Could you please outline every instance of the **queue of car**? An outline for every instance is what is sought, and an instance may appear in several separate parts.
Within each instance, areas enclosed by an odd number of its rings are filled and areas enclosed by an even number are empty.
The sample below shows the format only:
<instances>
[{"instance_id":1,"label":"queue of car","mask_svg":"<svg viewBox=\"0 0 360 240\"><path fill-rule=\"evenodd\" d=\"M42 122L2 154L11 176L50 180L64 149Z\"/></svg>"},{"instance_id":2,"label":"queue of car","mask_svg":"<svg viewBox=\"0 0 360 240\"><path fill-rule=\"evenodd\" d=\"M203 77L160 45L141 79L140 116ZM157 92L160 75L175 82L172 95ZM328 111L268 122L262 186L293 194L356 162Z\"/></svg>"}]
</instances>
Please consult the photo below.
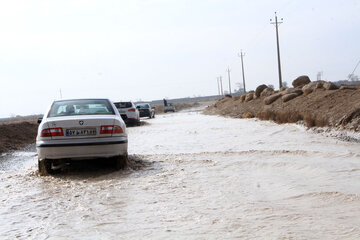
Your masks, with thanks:
<instances>
[{"instance_id":1,"label":"queue of car","mask_svg":"<svg viewBox=\"0 0 360 240\"><path fill-rule=\"evenodd\" d=\"M126 166L128 153L128 137L126 129L126 125L140 125L140 117L155 118L155 111L148 102L135 105L132 101L124 102L112 102L108 99L70 99L68 100L58 100L54 101L44 114L43 118L38 119L39 126L36 141L36 145L38 156L38 169L40 175L54 174L60 172L65 165L73 161L88 159L100 159L104 161L111 161L116 169L120 169Z\"/></svg>"}]
</instances>

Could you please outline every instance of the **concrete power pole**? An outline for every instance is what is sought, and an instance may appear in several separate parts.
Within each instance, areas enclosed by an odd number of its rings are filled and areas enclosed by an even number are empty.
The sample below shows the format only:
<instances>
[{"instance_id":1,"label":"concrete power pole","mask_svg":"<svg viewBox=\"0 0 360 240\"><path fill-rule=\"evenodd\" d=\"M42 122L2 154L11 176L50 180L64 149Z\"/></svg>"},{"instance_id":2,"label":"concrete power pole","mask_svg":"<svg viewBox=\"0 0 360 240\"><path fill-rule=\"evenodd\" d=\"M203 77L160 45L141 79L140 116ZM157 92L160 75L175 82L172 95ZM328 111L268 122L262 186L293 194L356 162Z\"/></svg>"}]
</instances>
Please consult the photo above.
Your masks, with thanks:
<instances>
[{"instance_id":1,"label":"concrete power pole","mask_svg":"<svg viewBox=\"0 0 360 240\"><path fill-rule=\"evenodd\" d=\"M243 56L245 56L245 53L242 52L242 49L240 54L237 55L241 58L242 71L243 85L244 93L246 93L245 80L244 69L243 60Z\"/></svg>"},{"instance_id":2,"label":"concrete power pole","mask_svg":"<svg viewBox=\"0 0 360 240\"><path fill-rule=\"evenodd\" d=\"M278 22L277 18L277 14L275 11L275 22L271 22L271 24L275 24L276 30L277 47L278 63L279 80L279 89L282 88L282 79L281 70L280 57L279 40L278 29L278 25L279 25L284 22L282 22ZM282 18L281 18L281 21L284 19ZM272 21L272 19L269 20Z\"/></svg>"},{"instance_id":3,"label":"concrete power pole","mask_svg":"<svg viewBox=\"0 0 360 240\"><path fill-rule=\"evenodd\" d=\"M222 80L222 76L219 76L220 83L221 95L224 95L223 90Z\"/></svg>"},{"instance_id":4,"label":"concrete power pole","mask_svg":"<svg viewBox=\"0 0 360 240\"><path fill-rule=\"evenodd\" d=\"M230 70L228 66L227 71L228 75L229 87L229 94L231 95L232 94L231 89L231 85L230 74Z\"/></svg>"},{"instance_id":5,"label":"concrete power pole","mask_svg":"<svg viewBox=\"0 0 360 240\"><path fill-rule=\"evenodd\" d=\"M220 95L220 86L219 77L217 77L217 83L218 91L218 95Z\"/></svg>"}]
</instances>

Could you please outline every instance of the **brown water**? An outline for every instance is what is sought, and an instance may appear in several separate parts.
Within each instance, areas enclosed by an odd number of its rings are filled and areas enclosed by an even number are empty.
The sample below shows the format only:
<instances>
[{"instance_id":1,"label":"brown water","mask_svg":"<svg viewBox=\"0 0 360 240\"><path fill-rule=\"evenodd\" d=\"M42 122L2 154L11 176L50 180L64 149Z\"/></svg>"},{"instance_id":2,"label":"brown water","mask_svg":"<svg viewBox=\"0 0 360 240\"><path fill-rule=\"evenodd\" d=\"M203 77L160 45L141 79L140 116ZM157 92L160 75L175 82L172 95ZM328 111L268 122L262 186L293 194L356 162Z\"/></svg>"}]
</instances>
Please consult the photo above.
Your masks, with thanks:
<instances>
[{"instance_id":1,"label":"brown water","mask_svg":"<svg viewBox=\"0 0 360 240\"><path fill-rule=\"evenodd\" d=\"M32 149L1 157L0 186L0 239L197 239L360 239L360 143L345 142L335 138L312 133L297 125L277 125L273 123L253 120L233 119L202 115L194 112L163 115L147 121L145 126L129 128L129 148L131 168L124 171L113 171L111 166L97 164L93 162L75 164L58 176L38 177L36 173L36 156Z\"/></svg>"}]
</instances>

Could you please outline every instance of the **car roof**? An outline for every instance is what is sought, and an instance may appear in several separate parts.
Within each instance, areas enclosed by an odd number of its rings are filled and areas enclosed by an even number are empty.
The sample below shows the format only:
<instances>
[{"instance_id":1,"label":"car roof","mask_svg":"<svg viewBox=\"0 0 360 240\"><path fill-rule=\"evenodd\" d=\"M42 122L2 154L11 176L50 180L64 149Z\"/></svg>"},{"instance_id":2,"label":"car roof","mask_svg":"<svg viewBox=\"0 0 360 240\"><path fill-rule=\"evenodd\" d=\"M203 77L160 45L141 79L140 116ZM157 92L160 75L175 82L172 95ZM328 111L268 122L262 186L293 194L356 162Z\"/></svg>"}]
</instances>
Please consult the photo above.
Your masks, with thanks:
<instances>
[{"instance_id":1,"label":"car roof","mask_svg":"<svg viewBox=\"0 0 360 240\"><path fill-rule=\"evenodd\" d=\"M76 99L62 99L54 100L54 102L66 101L70 101L83 100L106 100L111 101L107 98L80 98Z\"/></svg>"}]
</instances>

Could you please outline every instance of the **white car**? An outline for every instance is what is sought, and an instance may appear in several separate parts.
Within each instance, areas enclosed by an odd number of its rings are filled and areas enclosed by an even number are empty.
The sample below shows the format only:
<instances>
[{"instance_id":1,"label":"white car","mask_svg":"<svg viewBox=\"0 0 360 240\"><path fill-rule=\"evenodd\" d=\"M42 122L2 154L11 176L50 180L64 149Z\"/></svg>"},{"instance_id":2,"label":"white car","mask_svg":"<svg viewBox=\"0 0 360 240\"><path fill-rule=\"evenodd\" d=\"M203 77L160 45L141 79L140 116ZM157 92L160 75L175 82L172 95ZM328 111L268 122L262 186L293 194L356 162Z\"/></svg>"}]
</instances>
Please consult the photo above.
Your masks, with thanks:
<instances>
[{"instance_id":1,"label":"white car","mask_svg":"<svg viewBox=\"0 0 360 240\"><path fill-rule=\"evenodd\" d=\"M122 118L126 124L130 124L139 126L140 124L140 118L139 111L136 107L134 103L129 101L130 102L115 102L114 104L117 108Z\"/></svg>"},{"instance_id":2,"label":"white car","mask_svg":"<svg viewBox=\"0 0 360 240\"><path fill-rule=\"evenodd\" d=\"M164 106L164 112L166 113L172 111L170 112L175 112L175 107L172 103L168 103L167 106Z\"/></svg>"},{"instance_id":3,"label":"white car","mask_svg":"<svg viewBox=\"0 0 360 240\"><path fill-rule=\"evenodd\" d=\"M115 165L117 169L123 168L126 164L127 160L128 138L125 124L115 106L109 99L73 99L54 101L42 119L37 120L40 123L36 140L36 145L38 156L38 161L39 173L42 175L56 173L67 161L96 158L100 158L114 161Z\"/></svg>"}]
</instances>

